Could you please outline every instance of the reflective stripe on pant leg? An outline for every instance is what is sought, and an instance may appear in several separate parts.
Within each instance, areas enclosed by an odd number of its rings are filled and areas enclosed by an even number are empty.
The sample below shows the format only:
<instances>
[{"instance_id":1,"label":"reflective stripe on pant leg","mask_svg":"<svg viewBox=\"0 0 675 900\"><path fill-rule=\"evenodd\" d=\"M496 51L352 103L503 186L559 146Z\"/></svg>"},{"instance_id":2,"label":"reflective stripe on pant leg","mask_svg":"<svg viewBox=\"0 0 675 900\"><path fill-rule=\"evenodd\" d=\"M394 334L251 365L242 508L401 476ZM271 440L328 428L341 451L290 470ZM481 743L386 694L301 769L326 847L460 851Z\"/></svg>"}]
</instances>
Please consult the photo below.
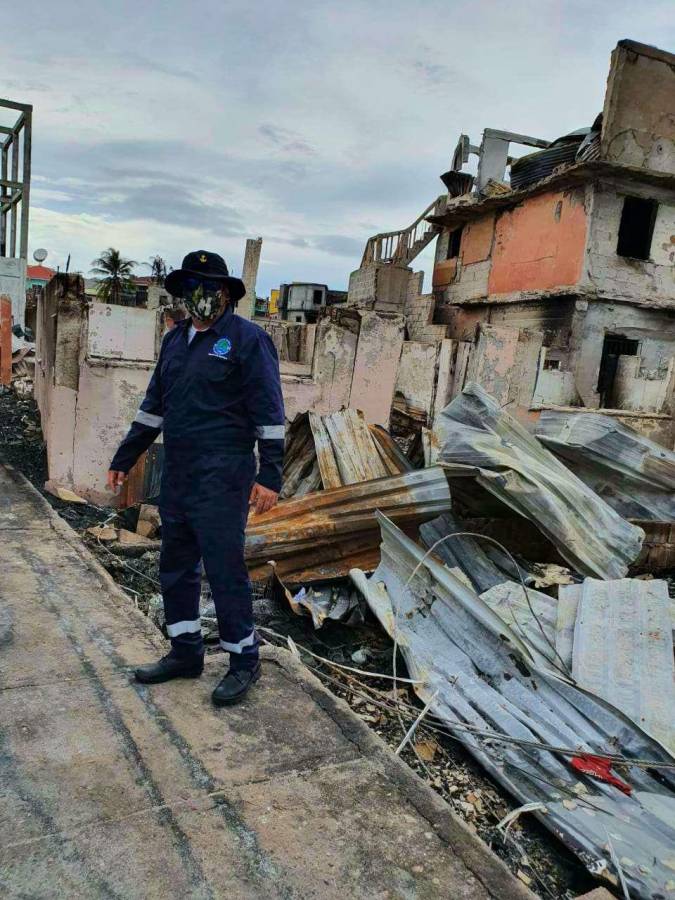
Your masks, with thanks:
<instances>
[{"instance_id":1,"label":"reflective stripe on pant leg","mask_svg":"<svg viewBox=\"0 0 675 900\"><path fill-rule=\"evenodd\" d=\"M196 538L184 517L174 512L162 508L162 544L160 556L160 575L167 631L171 640L173 651L178 655L202 655L204 651L199 612L201 577L200 555Z\"/></svg>"}]
</instances>

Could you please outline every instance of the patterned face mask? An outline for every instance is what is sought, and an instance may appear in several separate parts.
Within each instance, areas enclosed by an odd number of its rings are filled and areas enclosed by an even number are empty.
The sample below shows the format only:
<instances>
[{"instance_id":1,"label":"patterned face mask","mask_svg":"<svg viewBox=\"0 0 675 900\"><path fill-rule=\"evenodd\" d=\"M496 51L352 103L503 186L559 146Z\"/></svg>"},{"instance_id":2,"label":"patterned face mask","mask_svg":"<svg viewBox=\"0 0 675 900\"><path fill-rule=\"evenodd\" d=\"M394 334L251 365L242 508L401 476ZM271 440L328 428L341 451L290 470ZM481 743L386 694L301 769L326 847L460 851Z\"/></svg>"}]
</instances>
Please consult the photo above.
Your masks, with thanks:
<instances>
[{"instance_id":1,"label":"patterned face mask","mask_svg":"<svg viewBox=\"0 0 675 900\"><path fill-rule=\"evenodd\" d=\"M203 321L210 319L218 314L222 306L222 296L220 292L220 285L216 282L195 281L186 283L183 292L183 300L189 314L193 317Z\"/></svg>"}]
</instances>

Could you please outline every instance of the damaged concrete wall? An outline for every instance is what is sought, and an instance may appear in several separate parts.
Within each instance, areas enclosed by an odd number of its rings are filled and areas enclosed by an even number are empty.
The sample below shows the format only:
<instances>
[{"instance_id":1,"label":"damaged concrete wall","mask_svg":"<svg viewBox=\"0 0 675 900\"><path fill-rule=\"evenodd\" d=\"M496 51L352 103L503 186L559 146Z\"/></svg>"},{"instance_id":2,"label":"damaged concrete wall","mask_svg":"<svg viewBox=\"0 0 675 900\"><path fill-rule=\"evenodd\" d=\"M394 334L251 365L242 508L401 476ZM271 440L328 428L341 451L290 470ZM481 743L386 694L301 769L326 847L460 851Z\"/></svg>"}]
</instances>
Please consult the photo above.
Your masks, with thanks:
<instances>
[{"instance_id":1,"label":"damaged concrete wall","mask_svg":"<svg viewBox=\"0 0 675 900\"><path fill-rule=\"evenodd\" d=\"M675 55L634 41L622 40L613 52L604 105L601 141L601 154L603 158L616 163L663 172L675 172L675 118L664 113L672 108L675 95Z\"/></svg>"},{"instance_id":2,"label":"damaged concrete wall","mask_svg":"<svg viewBox=\"0 0 675 900\"><path fill-rule=\"evenodd\" d=\"M480 329L477 343L472 353L466 377L466 382L476 382L503 406L508 405L511 413L517 415L519 409L526 410L530 407L539 368L539 357L542 346L543 333L501 326L483 325Z\"/></svg>"},{"instance_id":3,"label":"damaged concrete wall","mask_svg":"<svg viewBox=\"0 0 675 900\"><path fill-rule=\"evenodd\" d=\"M111 497L105 486L108 464L134 416L144 395L154 362L160 326L160 312L87 302L81 276L61 274L50 280L37 313L35 395L40 411L43 432L47 446L49 484L67 487L95 503L110 503Z\"/></svg>"},{"instance_id":4,"label":"damaged concrete wall","mask_svg":"<svg viewBox=\"0 0 675 900\"><path fill-rule=\"evenodd\" d=\"M158 335L157 330L158 318L155 310L99 303L90 308L88 316L87 343L87 353L91 356L114 359L154 361L158 354Z\"/></svg>"},{"instance_id":5,"label":"damaged concrete wall","mask_svg":"<svg viewBox=\"0 0 675 900\"><path fill-rule=\"evenodd\" d=\"M614 399L617 409L663 413L672 412L670 401L673 395L673 375L675 368L675 358L671 358L665 366L653 369L644 366L641 356L619 356L614 388Z\"/></svg>"},{"instance_id":6,"label":"damaged concrete wall","mask_svg":"<svg viewBox=\"0 0 675 900\"><path fill-rule=\"evenodd\" d=\"M411 278L415 277L412 271L409 267L392 264L372 262L351 273L349 281L347 305L364 309L373 309L384 312L402 313L405 307Z\"/></svg>"},{"instance_id":7,"label":"damaged concrete wall","mask_svg":"<svg viewBox=\"0 0 675 900\"><path fill-rule=\"evenodd\" d=\"M404 337L405 325L403 317L399 315L384 316L373 312L359 310L360 328L349 401L351 407L362 410L368 423L388 426L391 407Z\"/></svg>"},{"instance_id":8,"label":"damaged concrete wall","mask_svg":"<svg viewBox=\"0 0 675 900\"><path fill-rule=\"evenodd\" d=\"M395 387L395 395L403 398L408 406L418 410L420 414L426 415L428 423L431 419L438 373L437 368L439 345L435 343L425 343L414 341L405 341L402 346ZM444 381L449 376L444 372ZM441 390L448 390L441 385Z\"/></svg>"},{"instance_id":9,"label":"damaged concrete wall","mask_svg":"<svg viewBox=\"0 0 675 900\"><path fill-rule=\"evenodd\" d=\"M571 366L575 372L577 389L585 406L597 408L600 403L600 395L597 390L604 340L607 335L616 335L639 342L639 352L644 368L657 369L668 366L671 358L675 355L675 309L644 309L627 304L596 301L588 303L578 302L575 314L574 360Z\"/></svg>"},{"instance_id":10,"label":"damaged concrete wall","mask_svg":"<svg viewBox=\"0 0 675 900\"><path fill-rule=\"evenodd\" d=\"M503 213L497 218L491 270L488 281L488 291L490 295L509 294L518 291L543 291L564 286L575 286L581 277L586 241L587 219L584 200L585 192L583 188L562 192L551 192L532 197L525 203Z\"/></svg>"},{"instance_id":11,"label":"damaged concrete wall","mask_svg":"<svg viewBox=\"0 0 675 900\"><path fill-rule=\"evenodd\" d=\"M0 257L0 294L10 296L12 307L12 316L14 324L25 325L26 287L26 276L27 264L25 259L20 258Z\"/></svg>"},{"instance_id":12,"label":"damaged concrete wall","mask_svg":"<svg viewBox=\"0 0 675 900\"><path fill-rule=\"evenodd\" d=\"M675 192L625 181L600 182L589 195L591 207L585 274L580 283L583 288L599 296L620 299L632 302L647 302L651 304L674 305L675 284L673 276L675 257ZM624 201L627 196L658 201L649 260L645 260L619 256L617 252L619 230Z\"/></svg>"},{"instance_id":13,"label":"damaged concrete wall","mask_svg":"<svg viewBox=\"0 0 675 900\"><path fill-rule=\"evenodd\" d=\"M111 496L106 486L108 464L134 418L142 400L155 362L128 362L87 358L82 365L73 419L68 426L72 427L73 457L71 483L64 485L95 503L111 504ZM61 481L53 476L50 468L50 480Z\"/></svg>"}]
</instances>

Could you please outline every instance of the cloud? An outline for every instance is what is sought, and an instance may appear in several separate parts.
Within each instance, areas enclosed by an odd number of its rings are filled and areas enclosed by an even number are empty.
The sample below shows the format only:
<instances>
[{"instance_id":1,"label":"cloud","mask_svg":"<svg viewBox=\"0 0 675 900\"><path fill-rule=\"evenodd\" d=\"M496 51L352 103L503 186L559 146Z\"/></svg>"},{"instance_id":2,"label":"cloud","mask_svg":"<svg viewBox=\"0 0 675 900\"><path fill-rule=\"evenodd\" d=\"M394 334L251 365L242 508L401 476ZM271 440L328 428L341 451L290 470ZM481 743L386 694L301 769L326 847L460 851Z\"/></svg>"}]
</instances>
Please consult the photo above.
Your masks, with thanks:
<instances>
[{"instance_id":1,"label":"cloud","mask_svg":"<svg viewBox=\"0 0 675 900\"><path fill-rule=\"evenodd\" d=\"M3 30L12 36L0 57L0 77L12 99L34 103L34 185L30 246L47 246L51 260L87 270L91 259L111 244L135 260L160 252L176 266L186 251L203 245L221 251L235 271L241 264L246 236L264 236L259 282L263 294L280 281L309 280L344 288L370 234L406 227L443 189L438 174L446 170L459 133L479 143L483 127L495 127L552 138L590 123L601 108L610 53L617 40L625 36L667 48L675 43L671 3L653 0L636 14L629 0L597 0L592 9L578 0L515 0L506 6L481 0L427 0L413 9L406 0L390 0L385 15L378 4L355 0L329 5L280 0L255 6L244 0L229 0L225 16L221 0L172 0L170 13L156 0L91 1L85 17L77 0L46 4L40 0L24 0L3 10ZM274 265L265 271L266 246L273 247Z\"/></svg>"},{"instance_id":2,"label":"cloud","mask_svg":"<svg viewBox=\"0 0 675 900\"><path fill-rule=\"evenodd\" d=\"M342 256L349 257L353 259L360 258L364 249L365 241L360 241L352 237L340 235L326 235L314 238L311 242L311 245L325 252Z\"/></svg>"}]
</instances>

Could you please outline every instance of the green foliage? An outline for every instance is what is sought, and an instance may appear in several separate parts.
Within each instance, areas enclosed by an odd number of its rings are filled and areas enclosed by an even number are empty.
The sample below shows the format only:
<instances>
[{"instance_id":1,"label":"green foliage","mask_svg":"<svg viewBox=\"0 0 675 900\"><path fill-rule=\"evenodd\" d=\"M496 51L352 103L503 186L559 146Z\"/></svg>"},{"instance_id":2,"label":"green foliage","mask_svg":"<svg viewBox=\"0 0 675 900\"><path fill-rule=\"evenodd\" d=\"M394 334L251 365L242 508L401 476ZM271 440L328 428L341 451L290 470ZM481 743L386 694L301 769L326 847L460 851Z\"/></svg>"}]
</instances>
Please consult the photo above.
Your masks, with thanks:
<instances>
[{"instance_id":1,"label":"green foliage","mask_svg":"<svg viewBox=\"0 0 675 900\"><path fill-rule=\"evenodd\" d=\"M137 265L136 261L122 257L119 251L111 247L102 252L101 256L92 261L92 266L90 273L98 279L98 296L102 301L114 304L121 304L125 295L134 294L136 289L132 279L133 269Z\"/></svg>"}]
</instances>

